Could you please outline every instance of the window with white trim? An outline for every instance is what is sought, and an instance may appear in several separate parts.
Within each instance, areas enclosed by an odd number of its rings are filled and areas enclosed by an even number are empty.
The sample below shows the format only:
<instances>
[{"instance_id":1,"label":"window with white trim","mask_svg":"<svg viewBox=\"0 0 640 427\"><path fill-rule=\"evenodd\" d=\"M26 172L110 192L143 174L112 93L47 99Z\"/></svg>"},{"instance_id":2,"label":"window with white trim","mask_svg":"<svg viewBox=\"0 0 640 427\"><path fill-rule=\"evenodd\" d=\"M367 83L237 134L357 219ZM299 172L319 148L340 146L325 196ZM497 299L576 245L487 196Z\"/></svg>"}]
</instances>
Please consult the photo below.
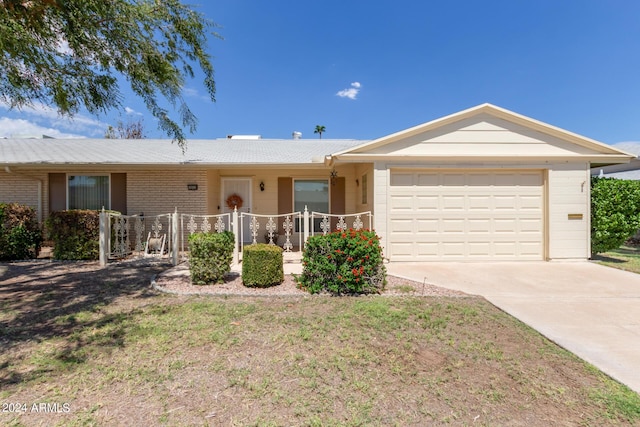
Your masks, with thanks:
<instances>
[{"instance_id":1,"label":"window with white trim","mask_svg":"<svg viewBox=\"0 0 640 427\"><path fill-rule=\"evenodd\" d=\"M99 210L103 208L110 209L110 184L108 175L99 175L95 176L85 175L68 175L68 183L67 187L68 195L68 199L67 209L82 209Z\"/></svg>"},{"instance_id":2,"label":"window with white trim","mask_svg":"<svg viewBox=\"0 0 640 427\"><path fill-rule=\"evenodd\" d=\"M294 211L304 212L305 205L309 212L314 212L329 213L329 180L296 179L294 182ZM319 231L320 227L321 218L315 218L314 229ZM300 231L299 226L296 222L296 231Z\"/></svg>"}]
</instances>

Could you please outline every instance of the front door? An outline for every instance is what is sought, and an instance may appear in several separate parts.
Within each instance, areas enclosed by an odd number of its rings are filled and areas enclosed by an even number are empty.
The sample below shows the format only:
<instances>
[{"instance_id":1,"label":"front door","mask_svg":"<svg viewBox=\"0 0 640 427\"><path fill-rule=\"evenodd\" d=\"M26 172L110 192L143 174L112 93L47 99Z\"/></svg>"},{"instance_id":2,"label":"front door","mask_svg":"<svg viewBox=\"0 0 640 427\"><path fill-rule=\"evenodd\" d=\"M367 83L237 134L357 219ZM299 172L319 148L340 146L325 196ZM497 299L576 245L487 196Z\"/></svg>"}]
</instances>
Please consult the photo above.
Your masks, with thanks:
<instances>
[{"instance_id":1,"label":"front door","mask_svg":"<svg viewBox=\"0 0 640 427\"><path fill-rule=\"evenodd\" d=\"M222 213L233 213L235 205L239 213L251 213L251 198L252 178L221 178L222 185L221 194L221 199ZM239 237L244 243L251 242L252 239L249 228L250 220L246 216L242 222L242 232Z\"/></svg>"}]
</instances>

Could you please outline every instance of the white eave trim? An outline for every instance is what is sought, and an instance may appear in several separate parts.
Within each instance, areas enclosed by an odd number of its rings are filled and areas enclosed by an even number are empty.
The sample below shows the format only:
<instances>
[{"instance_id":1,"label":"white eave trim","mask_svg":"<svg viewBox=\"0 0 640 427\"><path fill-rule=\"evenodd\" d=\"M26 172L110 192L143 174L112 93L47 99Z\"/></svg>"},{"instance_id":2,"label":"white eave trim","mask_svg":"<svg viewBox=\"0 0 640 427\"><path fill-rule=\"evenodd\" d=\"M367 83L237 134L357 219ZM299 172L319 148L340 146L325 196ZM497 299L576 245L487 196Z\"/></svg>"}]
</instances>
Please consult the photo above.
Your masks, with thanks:
<instances>
[{"instance_id":1,"label":"white eave trim","mask_svg":"<svg viewBox=\"0 0 640 427\"><path fill-rule=\"evenodd\" d=\"M438 161L444 163L469 162L502 162L507 161L521 163L527 163L531 162L540 163L575 162L607 162L611 164L622 163L628 163L636 156L628 155L553 155L537 156L515 155L453 155L449 154L431 155L400 155L378 154L342 154L333 156L326 164L331 165L338 163L354 163L388 161L393 162Z\"/></svg>"}]
</instances>

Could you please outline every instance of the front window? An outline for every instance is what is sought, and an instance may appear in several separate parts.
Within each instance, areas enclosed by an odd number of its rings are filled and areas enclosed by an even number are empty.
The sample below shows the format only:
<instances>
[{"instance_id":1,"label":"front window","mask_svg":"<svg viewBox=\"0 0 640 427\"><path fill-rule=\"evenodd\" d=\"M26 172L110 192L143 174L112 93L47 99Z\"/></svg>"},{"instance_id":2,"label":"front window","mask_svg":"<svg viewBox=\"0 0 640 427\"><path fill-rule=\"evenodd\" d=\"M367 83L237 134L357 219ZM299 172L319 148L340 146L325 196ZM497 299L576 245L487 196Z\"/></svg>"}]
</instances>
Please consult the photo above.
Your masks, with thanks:
<instances>
[{"instance_id":1,"label":"front window","mask_svg":"<svg viewBox=\"0 0 640 427\"><path fill-rule=\"evenodd\" d=\"M68 209L80 209L99 210L103 208L110 209L109 188L109 176L104 176L68 175Z\"/></svg>"},{"instance_id":2,"label":"front window","mask_svg":"<svg viewBox=\"0 0 640 427\"><path fill-rule=\"evenodd\" d=\"M306 206L309 212L314 212L329 213L329 184L328 180L295 180L294 185L294 210L303 212ZM315 218L314 225L314 230L319 230L320 226L321 218ZM296 231L300 231L299 224L296 223Z\"/></svg>"}]
</instances>

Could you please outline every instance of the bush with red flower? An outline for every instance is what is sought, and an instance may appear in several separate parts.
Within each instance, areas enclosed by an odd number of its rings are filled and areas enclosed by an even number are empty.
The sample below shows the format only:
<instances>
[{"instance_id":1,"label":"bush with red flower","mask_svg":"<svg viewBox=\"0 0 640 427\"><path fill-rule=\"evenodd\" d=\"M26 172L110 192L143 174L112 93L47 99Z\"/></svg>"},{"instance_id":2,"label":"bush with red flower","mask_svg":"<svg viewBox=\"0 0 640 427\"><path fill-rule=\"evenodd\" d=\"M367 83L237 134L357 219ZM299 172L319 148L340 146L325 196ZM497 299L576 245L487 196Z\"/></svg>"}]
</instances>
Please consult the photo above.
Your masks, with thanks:
<instances>
[{"instance_id":1,"label":"bush with red flower","mask_svg":"<svg viewBox=\"0 0 640 427\"><path fill-rule=\"evenodd\" d=\"M307 240L303 254L303 272L297 279L299 287L311 293L329 292L334 295L379 293L383 290L386 283L386 269L383 264L382 249L379 242L379 238L374 231L366 230L350 230L344 231L338 231L322 235L312 236Z\"/></svg>"}]
</instances>

